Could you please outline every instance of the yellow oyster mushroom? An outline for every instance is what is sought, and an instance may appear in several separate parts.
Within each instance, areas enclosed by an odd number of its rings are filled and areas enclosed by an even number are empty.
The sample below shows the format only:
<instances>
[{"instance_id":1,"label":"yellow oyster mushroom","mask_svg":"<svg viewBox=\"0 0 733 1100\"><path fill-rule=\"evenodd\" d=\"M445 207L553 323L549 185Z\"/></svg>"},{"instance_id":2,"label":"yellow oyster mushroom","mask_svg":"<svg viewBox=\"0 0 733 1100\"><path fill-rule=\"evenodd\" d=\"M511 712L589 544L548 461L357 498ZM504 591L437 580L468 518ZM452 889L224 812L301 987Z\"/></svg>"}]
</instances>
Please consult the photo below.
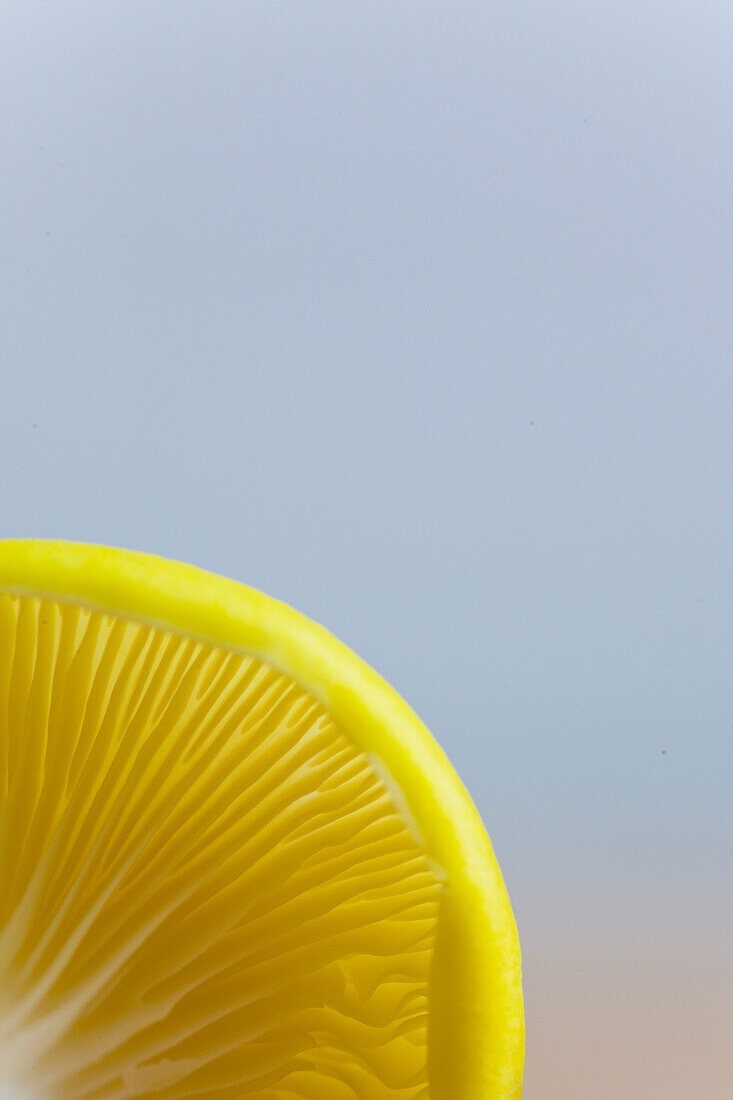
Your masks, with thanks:
<instances>
[{"instance_id":1,"label":"yellow oyster mushroom","mask_svg":"<svg viewBox=\"0 0 733 1100\"><path fill-rule=\"evenodd\" d=\"M519 944L513 914L491 845L471 799L427 729L394 690L327 630L260 592L185 565L127 551L52 541L0 541L0 1093L17 1099L104 1100L202 1098L209 1100L516 1100L521 1094L524 1036Z\"/></svg>"}]
</instances>

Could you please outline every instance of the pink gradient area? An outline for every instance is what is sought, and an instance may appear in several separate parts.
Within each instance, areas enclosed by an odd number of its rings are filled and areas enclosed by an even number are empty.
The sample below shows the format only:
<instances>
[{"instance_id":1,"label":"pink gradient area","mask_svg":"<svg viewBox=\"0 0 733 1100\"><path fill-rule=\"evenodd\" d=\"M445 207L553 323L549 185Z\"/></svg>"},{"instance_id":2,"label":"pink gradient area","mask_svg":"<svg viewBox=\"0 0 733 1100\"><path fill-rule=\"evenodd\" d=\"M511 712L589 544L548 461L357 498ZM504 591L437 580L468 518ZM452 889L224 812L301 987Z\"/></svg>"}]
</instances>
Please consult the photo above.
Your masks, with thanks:
<instances>
[{"instance_id":1,"label":"pink gradient area","mask_svg":"<svg viewBox=\"0 0 733 1100\"><path fill-rule=\"evenodd\" d=\"M733 1095L733 938L730 934L731 902L698 904L687 899L641 899L636 923L631 917L633 905L625 906L626 920L619 920L619 906L603 906L600 898L583 899L564 931L554 922L540 932L536 921L529 923L523 938L527 1029L527 1053L524 1100L720 1100Z\"/></svg>"}]
</instances>

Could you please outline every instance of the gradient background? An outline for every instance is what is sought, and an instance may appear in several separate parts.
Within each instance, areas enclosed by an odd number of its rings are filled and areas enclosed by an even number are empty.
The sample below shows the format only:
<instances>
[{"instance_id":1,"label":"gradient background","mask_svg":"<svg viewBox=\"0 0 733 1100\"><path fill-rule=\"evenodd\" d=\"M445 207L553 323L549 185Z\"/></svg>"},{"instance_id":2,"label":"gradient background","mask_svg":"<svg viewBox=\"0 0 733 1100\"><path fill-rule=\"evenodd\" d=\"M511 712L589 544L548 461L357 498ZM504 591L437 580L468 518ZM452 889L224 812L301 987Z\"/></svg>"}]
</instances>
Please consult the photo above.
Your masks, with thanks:
<instances>
[{"instance_id":1,"label":"gradient background","mask_svg":"<svg viewBox=\"0 0 733 1100\"><path fill-rule=\"evenodd\" d=\"M528 1036L526 1100L722 1098L730 1095L733 968L731 645L733 638L733 8L723 1L378 2L87 2L5 2L0 15L0 534L97 541L176 557L248 582L325 623L391 681L432 728L465 779L485 819L507 879L523 942Z\"/></svg>"}]
</instances>

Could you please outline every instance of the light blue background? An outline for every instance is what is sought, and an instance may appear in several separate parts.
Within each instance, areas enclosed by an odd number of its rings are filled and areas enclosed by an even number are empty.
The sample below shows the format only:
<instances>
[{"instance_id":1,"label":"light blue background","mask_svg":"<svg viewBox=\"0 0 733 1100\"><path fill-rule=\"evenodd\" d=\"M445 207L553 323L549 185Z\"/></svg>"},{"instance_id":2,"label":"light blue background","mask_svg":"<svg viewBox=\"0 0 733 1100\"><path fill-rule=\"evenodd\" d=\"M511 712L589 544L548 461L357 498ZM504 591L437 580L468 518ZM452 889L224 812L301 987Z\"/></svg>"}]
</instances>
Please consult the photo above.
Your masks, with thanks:
<instances>
[{"instance_id":1,"label":"light blue background","mask_svg":"<svg viewBox=\"0 0 733 1100\"><path fill-rule=\"evenodd\" d=\"M3 4L0 39L0 401L0 528L3 536L47 536L122 545L189 561L260 587L323 622L386 676L429 724L463 775L486 821L508 881L526 944L550 911L542 907L587 888L658 891L679 901L703 895L710 912L731 905L731 784L733 219L733 11L725 2L444 2L75 2Z\"/></svg>"}]
</instances>

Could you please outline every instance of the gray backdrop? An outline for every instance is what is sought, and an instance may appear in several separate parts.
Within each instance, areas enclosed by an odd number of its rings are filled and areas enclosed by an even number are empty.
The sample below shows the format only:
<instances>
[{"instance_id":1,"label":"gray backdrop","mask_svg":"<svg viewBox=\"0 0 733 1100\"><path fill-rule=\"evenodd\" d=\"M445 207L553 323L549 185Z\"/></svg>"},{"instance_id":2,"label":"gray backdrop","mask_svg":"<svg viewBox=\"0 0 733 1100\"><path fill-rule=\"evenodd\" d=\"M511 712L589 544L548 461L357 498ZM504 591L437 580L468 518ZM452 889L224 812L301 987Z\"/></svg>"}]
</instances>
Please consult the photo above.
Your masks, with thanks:
<instances>
[{"instance_id":1,"label":"gray backdrop","mask_svg":"<svg viewBox=\"0 0 733 1100\"><path fill-rule=\"evenodd\" d=\"M731 394L733 238L733 8L713 0L589 3L341 2L30 2L3 4L0 20L0 534L93 540L176 557L245 581L321 620L389 679L433 729L469 786L489 828L515 904L531 985L545 943L587 939L611 951L620 928L656 941L660 929L684 952L689 920L707 942L733 915L731 695ZM527 1100L544 1095L539 1068ZM549 1026L538 1006L530 1030Z\"/></svg>"}]
</instances>

